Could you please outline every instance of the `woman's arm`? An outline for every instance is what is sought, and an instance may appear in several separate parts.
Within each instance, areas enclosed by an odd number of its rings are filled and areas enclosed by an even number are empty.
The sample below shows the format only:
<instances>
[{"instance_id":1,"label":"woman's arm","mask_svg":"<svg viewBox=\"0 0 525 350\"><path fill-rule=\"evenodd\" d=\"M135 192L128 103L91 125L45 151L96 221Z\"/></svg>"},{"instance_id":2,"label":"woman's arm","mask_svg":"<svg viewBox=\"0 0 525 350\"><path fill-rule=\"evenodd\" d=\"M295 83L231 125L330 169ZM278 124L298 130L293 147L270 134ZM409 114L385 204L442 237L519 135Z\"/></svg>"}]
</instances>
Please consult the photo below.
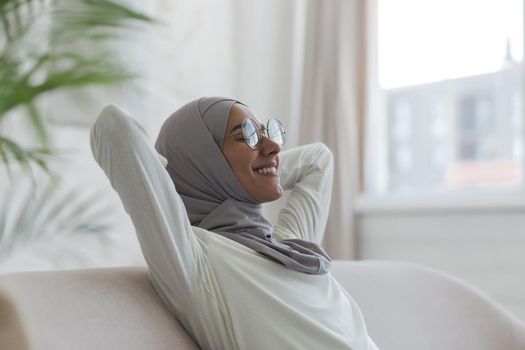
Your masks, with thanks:
<instances>
[{"instance_id":1,"label":"woman's arm","mask_svg":"<svg viewBox=\"0 0 525 350\"><path fill-rule=\"evenodd\" d=\"M319 244L322 240L329 212L333 177L333 154L325 144L319 142L293 148L281 153L279 172L281 184L284 190L291 190L287 198L285 206L279 213L277 223L273 230L276 238L298 238L314 242Z\"/></svg>"},{"instance_id":2,"label":"woman's arm","mask_svg":"<svg viewBox=\"0 0 525 350\"><path fill-rule=\"evenodd\" d=\"M202 259L202 251L193 232L182 201L175 188L168 174L161 164L156 152L138 123L117 106L108 106L101 113L91 130L91 149L96 160L108 177L112 186L120 197L126 211L130 216L136 230L138 239L144 256L150 270L164 288L164 292L171 296L176 295L177 300L182 303L191 291L191 287L197 280L198 267Z\"/></svg>"}]
</instances>

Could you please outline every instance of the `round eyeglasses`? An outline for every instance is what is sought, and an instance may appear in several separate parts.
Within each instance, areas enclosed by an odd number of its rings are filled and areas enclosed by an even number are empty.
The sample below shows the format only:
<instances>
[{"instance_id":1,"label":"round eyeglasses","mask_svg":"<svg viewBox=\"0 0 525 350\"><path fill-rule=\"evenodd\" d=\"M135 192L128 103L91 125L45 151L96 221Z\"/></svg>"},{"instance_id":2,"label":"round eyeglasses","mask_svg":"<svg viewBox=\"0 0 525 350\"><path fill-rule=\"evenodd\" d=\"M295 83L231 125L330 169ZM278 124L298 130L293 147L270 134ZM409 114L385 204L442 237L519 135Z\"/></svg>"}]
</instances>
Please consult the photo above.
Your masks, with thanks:
<instances>
[{"instance_id":1,"label":"round eyeglasses","mask_svg":"<svg viewBox=\"0 0 525 350\"><path fill-rule=\"evenodd\" d=\"M241 128L245 141L250 148L255 149L259 146L262 138L261 134L262 134L281 146L283 146L285 141L285 137L286 133L280 121L274 118L270 118L267 122L266 127L262 126L260 129L254 120L247 118L243 123Z\"/></svg>"},{"instance_id":2,"label":"round eyeglasses","mask_svg":"<svg viewBox=\"0 0 525 350\"><path fill-rule=\"evenodd\" d=\"M258 123L250 118L246 118L243 123L237 126L233 129L241 128L243 138L246 144L253 149L259 149L263 135L282 147L285 143L286 133L280 121L275 118L271 118L267 121L266 126L259 127ZM241 134L229 135L228 137L238 136Z\"/></svg>"}]
</instances>

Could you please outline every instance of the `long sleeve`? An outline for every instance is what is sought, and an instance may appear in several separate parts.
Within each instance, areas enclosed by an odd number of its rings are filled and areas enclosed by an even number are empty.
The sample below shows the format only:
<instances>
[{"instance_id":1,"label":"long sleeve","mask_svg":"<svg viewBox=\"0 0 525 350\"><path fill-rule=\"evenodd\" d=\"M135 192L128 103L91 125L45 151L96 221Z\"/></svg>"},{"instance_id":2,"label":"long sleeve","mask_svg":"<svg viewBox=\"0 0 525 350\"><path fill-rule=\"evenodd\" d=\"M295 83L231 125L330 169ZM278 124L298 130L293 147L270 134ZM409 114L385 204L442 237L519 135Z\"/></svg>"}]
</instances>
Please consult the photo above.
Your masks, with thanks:
<instances>
[{"instance_id":1,"label":"long sleeve","mask_svg":"<svg viewBox=\"0 0 525 350\"><path fill-rule=\"evenodd\" d=\"M177 296L178 302L183 303L186 296L190 295L191 285L195 283L203 254L188 218L183 203L166 171L161 164L156 152L138 123L119 108L111 105L105 108L92 127L90 138L92 151L95 159L107 175L112 186L118 194L135 227L139 242L150 271L165 289L166 293Z\"/></svg>"},{"instance_id":2,"label":"long sleeve","mask_svg":"<svg viewBox=\"0 0 525 350\"><path fill-rule=\"evenodd\" d=\"M333 156L330 150L325 144L319 142L293 148L281 153L279 172L282 188L290 191L285 204L278 215L277 223L274 228L275 236L279 238L297 238L314 242L319 244L323 237L329 212L333 177Z\"/></svg>"}]
</instances>

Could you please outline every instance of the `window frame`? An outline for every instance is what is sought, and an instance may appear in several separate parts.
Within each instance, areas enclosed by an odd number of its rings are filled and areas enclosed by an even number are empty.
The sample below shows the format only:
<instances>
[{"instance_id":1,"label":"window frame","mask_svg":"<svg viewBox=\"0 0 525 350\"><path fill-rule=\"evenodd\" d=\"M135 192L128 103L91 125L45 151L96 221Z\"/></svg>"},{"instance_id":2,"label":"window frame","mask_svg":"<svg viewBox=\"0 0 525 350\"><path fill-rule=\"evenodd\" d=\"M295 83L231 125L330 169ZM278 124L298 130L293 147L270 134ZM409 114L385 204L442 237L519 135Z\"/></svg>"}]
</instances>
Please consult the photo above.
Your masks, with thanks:
<instances>
[{"instance_id":1,"label":"window frame","mask_svg":"<svg viewBox=\"0 0 525 350\"><path fill-rule=\"evenodd\" d=\"M386 191L388 184L388 155L387 148L388 144L386 118L382 117L386 114L386 102L378 83L378 0L365 1L364 13L366 18L361 29L362 39L366 44L364 48L365 63L363 68L366 73L365 109L364 113L365 131L363 156L363 185L362 192L356 197L355 204L356 213L420 212L465 211L510 210L525 211L525 158L522 163L523 179L521 185L514 187L497 187L456 189L451 191L442 191L433 190L399 194ZM525 69L522 69L522 82L525 86ZM521 101L525 106L525 87ZM525 140L525 121L522 129ZM525 20L525 1L524 1L524 15ZM522 29L525 31L525 21Z\"/></svg>"}]
</instances>

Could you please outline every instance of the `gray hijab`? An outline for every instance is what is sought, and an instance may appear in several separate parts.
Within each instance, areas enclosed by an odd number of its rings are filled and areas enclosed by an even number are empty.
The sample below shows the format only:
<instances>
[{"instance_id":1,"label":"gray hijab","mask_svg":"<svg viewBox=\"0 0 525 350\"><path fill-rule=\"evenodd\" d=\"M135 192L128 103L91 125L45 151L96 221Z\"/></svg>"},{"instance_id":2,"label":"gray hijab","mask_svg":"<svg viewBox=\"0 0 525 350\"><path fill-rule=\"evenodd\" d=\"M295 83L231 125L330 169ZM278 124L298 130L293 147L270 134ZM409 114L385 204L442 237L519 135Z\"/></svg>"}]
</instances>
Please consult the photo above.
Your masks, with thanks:
<instances>
[{"instance_id":1,"label":"gray hijab","mask_svg":"<svg viewBox=\"0 0 525 350\"><path fill-rule=\"evenodd\" d=\"M297 239L277 240L272 238L272 224L263 216L261 204L250 196L239 182L222 153L221 149L231 107L236 103L242 103L233 99L220 97L211 97L195 100L185 105L171 115L163 124L155 145L156 150L168 160L166 168L185 206L191 224L217 233L244 245L281 263L290 269L310 274L322 274L327 272L332 261L321 247L313 242Z\"/></svg>"}]
</instances>

